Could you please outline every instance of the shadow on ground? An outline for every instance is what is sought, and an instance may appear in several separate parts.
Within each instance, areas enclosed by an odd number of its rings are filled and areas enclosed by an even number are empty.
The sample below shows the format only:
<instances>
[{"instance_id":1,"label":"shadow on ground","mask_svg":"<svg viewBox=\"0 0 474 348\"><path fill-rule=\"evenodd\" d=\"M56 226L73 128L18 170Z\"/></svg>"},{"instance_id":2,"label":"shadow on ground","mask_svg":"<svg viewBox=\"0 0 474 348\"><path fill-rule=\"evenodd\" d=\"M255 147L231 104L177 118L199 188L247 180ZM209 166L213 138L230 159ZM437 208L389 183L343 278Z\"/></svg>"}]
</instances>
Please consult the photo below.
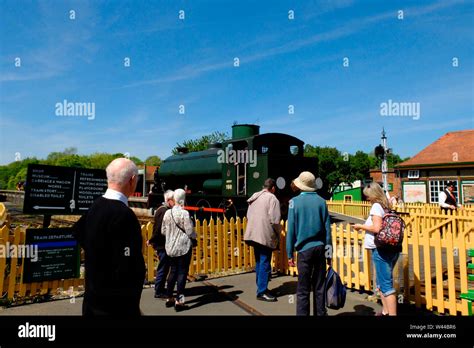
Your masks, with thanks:
<instances>
[{"instance_id":1,"label":"shadow on ground","mask_svg":"<svg viewBox=\"0 0 474 348\"><path fill-rule=\"evenodd\" d=\"M216 287L212 286L199 286L185 290L185 296L200 296L186 302L189 310L203 306L209 304L229 301L233 301L237 299L239 294L244 293L241 290L221 292L234 286L227 285L223 286Z\"/></svg>"},{"instance_id":2,"label":"shadow on ground","mask_svg":"<svg viewBox=\"0 0 474 348\"><path fill-rule=\"evenodd\" d=\"M294 295L296 294L297 286L297 281L288 281L290 282L285 282L279 286L271 290L272 294L277 297L281 297L290 295Z\"/></svg>"},{"instance_id":3,"label":"shadow on ground","mask_svg":"<svg viewBox=\"0 0 474 348\"><path fill-rule=\"evenodd\" d=\"M336 316L373 316L376 314L373 308L365 305L356 305L353 307L354 311L350 312L345 312L334 315ZM346 308L343 309L346 310Z\"/></svg>"}]
</instances>

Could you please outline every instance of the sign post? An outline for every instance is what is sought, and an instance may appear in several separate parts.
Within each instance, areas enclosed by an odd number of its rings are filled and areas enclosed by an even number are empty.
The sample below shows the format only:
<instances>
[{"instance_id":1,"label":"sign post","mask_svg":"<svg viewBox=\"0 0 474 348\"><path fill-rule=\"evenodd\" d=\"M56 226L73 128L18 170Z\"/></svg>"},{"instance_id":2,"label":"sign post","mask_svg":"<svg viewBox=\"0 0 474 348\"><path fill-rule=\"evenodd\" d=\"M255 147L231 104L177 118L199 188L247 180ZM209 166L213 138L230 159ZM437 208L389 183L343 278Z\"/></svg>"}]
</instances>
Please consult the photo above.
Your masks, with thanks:
<instances>
[{"instance_id":1,"label":"sign post","mask_svg":"<svg viewBox=\"0 0 474 348\"><path fill-rule=\"evenodd\" d=\"M83 215L89 208L95 199L104 194L107 188L107 182L105 170L53 166L34 164L30 164L28 168L23 211L24 213L39 214L45 214L43 226L45 227L49 226L51 215Z\"/></svg>"}]
</instances>

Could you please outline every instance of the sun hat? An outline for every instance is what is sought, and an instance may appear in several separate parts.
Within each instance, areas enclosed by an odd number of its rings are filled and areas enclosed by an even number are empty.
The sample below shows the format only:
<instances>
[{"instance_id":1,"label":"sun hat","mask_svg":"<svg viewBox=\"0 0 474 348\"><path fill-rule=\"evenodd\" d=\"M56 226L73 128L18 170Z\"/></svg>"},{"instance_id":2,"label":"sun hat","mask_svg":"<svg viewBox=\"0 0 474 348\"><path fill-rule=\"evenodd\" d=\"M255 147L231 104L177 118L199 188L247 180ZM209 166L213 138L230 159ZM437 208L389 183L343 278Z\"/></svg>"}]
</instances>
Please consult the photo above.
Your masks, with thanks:
<instances>
[{"instance_id":1,"label":"sun hat","mask_svg":"<svg viewBox=\"0 0 474 348\"><path fill-rule=\"evenodd\" d=\"M294 185L300 189L301 191L312 192L316 191L316 179L314 175L310 172L308 171L303 171L305 172L301 172L299 176L294 181Z\"/></svg>"}]
</instances>

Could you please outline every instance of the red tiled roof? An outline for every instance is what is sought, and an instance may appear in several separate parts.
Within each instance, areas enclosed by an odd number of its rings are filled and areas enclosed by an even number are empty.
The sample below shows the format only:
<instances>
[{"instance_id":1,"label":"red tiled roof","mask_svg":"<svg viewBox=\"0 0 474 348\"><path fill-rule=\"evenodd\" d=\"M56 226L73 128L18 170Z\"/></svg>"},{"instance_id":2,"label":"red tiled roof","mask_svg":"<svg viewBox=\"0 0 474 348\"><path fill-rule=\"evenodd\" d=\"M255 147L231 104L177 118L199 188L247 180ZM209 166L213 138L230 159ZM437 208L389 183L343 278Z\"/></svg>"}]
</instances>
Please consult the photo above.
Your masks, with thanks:
<instances>
[{"instance_id":1,"label":"red tiled roof","mask_svg":"<svg viewBox=\"0 0 474 348\"><path fill-rule=\"evenodd\" d=\"M397 167L408 167L420 165L439 164L457 164L469 162L474 162L474 129L469 130L457 131L447 133L414 156L408 160L397 165Z\"/></svg>"}]
</instances>

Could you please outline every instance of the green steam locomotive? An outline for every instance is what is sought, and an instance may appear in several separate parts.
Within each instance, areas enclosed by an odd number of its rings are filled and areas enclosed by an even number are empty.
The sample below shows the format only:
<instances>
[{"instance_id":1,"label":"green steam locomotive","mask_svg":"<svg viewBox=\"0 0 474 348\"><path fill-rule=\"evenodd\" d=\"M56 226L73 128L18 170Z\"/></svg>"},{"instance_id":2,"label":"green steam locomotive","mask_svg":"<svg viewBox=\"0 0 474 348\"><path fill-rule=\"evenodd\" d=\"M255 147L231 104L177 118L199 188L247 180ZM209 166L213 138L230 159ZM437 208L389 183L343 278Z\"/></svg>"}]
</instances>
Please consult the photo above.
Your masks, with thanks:
<instances>
[{"instance_id":1,"label":"green steam locomotive","mask_svg":"<svg viewBox=\"0 0 474 348\"><path fill-rule=\"evenodd\" d=\"M286 217L288 202L294 194L290 183L302 171L308 170L317 176L317 159L304 157L303 152L304 142L297 138L286 134L278 133L259 134L260 126L249 124L238 124L232 126L232 138L226 141L209 145L207 150L196 152L189 152L187 148L178 148L178 154L166 158L155 173L153 193L155 198L148 199L152 208L162 201L162 193L168 189L184 188L187 193L186 206L192 209L224 212L229 216L244 216L247 208L246 200L254 193L262 189L265 180L270 177L276 180L278 190L276 194L281 203L282 217Z\"/></svg>"}]
</instances>

